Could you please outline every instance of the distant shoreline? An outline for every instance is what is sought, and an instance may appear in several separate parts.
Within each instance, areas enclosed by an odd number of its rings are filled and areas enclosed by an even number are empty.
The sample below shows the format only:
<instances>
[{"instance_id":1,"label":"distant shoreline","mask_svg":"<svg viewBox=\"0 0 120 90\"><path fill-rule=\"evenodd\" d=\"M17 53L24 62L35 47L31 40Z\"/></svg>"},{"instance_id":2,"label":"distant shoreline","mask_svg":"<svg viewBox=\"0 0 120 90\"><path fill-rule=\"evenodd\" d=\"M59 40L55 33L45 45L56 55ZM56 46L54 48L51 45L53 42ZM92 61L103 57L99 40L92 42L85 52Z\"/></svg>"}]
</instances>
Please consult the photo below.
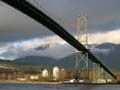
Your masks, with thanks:
<instances>
[{"instance_id":1,"label":"distant shoreline","mask_svg":"<svg viewBox=\"0 0 120 90\"><path fill-rule=\"evenodd\" d=\"M77 84L86 85L120 85L120 83L71 83L57 82L47 82L33 81L23 81L9 80L0 80L0 84L4 83L8 83L13 84L11 83L15 84L14 83L18 84L16 83L21 84L54 84L52 85L57 84L75 84L79 85Z\"/></svg>"},{"instance_id":2,"label":"distant shoreline","mask_svg":"<svg viewBox=\"0 0 120 90\"><path fill-rule=\"evenodd\" d=\"M33 84L62 84L62 82L46 82L40 81L42 82L38 81L22 81L10 80L0 80L0 84L3 83L20 83Z\"/></svg>"}]
</instances>

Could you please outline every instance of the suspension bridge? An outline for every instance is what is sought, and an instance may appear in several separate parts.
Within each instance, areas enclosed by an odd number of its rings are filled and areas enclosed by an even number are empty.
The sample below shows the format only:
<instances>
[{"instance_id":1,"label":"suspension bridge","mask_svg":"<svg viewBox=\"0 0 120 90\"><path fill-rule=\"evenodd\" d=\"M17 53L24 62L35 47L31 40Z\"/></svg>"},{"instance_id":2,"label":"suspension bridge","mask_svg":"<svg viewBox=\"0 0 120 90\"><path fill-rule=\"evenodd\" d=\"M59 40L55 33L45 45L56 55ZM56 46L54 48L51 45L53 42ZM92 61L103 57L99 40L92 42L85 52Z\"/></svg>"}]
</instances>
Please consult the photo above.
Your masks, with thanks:
<instances>
[{"instance_id":1,"label":"suspension bridge","mask_svg":"<svg viewBox=\"0 0 120 90\"><path fill-rule=\"evenodd\" d=\"M42 10L38 9L35 5L31 4L31 2L28 2L31 0L11 0L13 1L9 0L0 0L3 2L7 4L16 9L25 14L39 23L48 28L48 29L56 34L71 45L72 46L79 51L83 52L81 53L83 54L87 53L88 59L99 66L101 68L113 78L116 79L116 77L102 62L99 61L101 60L97 60L99 59L88 50L90 49L88 49L82 44L77 40L70 34L59 24L49 16L45 14ZM35 2L34 0L31 1Z\"/></svg>"}]
</instances>

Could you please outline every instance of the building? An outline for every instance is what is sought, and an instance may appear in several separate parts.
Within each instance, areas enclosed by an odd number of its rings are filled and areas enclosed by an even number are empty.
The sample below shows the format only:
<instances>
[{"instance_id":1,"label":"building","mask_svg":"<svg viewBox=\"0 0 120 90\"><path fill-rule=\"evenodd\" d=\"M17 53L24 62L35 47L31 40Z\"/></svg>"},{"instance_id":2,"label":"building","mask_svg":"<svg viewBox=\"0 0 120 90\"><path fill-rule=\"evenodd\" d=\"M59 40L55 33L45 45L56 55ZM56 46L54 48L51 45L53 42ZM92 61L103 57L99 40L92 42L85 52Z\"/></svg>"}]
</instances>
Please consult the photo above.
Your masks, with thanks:
<instances>
[{"instance_id":1,"label":"building","mask_svg":"<svg viewBox=\"0 0 120 90\"><path fill-rule=\"evenodd\" d=\"M42 77L46 78L49 77L49 73L47 69L44 69L42 72Z\"/></svg>"},{"instance_id":2,"label":"building","mask_svg":"<svg viewBox=\"0 0 120 90\"><path fill-rule=\"evenodd\" d=\"M31 75L30 78L32 80L38 80L39 78L39 76L37 75Z\"/></svg>"},{"instance_id":3,"label":"building","mask_svg":"<svg viewBox=\"0 0 120 90\"><path fill-rule=\"evenodd\" d=\"M60 72L59 67L55 66L53 69L53 74L54 80L58 80L60 76L59 75Z\"/></svg>"},{"instance_id":4,"label":"building","mask_svg":"<svg viewBox=\"0 0 120 90\"><path fill-rule=\"evenodd\" d=\"M66 73L65 69L61 69L59 74L60 78L61 79L65 79L67 74Z\"/></svg>"}]
</instances>

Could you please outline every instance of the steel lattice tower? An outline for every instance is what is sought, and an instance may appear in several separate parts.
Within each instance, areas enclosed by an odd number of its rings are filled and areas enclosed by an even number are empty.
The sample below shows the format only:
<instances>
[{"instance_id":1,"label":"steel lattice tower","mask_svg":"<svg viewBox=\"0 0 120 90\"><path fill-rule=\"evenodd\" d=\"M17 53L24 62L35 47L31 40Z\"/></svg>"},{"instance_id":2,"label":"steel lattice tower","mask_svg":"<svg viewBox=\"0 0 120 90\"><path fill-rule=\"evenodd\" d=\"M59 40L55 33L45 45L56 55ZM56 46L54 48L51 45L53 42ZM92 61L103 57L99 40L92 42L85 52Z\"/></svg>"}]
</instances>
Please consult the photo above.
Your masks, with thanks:
<instances>
[{"instance_id":1,"label":"steel lattice tower","mask_svg":"<svg viewBox=\"0 0 120 90\"><path fill-rule=\"evenodd\" d=\"M85 76L84 80L85 78L85 80L89 80L89 64L88 53L86 52L76 50L76 65L75 69L76 73L75 71L76 77L75 76L76 81L78 78L78 74L81 75L78 73L84 72ZM87 31L88 29L87 16L79 16L77 20L77 40L80 42L88 49L88 36ZM83 61L84 65L80 65Z\"/></svg>"}]
</instances>

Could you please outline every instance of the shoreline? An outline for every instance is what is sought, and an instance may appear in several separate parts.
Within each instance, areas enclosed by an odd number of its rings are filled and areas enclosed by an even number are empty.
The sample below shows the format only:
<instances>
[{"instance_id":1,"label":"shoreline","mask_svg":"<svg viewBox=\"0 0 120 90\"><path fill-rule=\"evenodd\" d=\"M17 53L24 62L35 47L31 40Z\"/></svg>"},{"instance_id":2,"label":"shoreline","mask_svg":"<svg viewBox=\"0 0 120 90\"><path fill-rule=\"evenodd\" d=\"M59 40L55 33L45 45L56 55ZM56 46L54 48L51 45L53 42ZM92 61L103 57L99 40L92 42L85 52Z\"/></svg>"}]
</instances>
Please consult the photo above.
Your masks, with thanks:
<instances>
[{"instance_id":1,"label":"shoreline","mask_svg":"<svg viewBox=\"0 0 120 90\"><path fill-rule=\"evenodd\" d=\"M18 83L31 84L62 84L62 82L50 82L38 81L22 81L10 80L5 80L1 81L0 79L0 84L3 83Z\"/></svg>"},{"instance_id":2,"label":"shoreline","mask_svg":"<svg viewBox=\"0 0 120 90\"><path fill-rule=\"evenodd\" d=\"M58 82L52 82L38 81L23 81L9 80L0 80L0 84L4 83L2 84L7 83L13 84L11 83L15 84L13 83L20 84L52 84L50 85L59 84L72 84L76 85L74 84L79 85L77 84L86 85L120 85L120 83L72 83Z\"/></svg>"}]
</instances>

